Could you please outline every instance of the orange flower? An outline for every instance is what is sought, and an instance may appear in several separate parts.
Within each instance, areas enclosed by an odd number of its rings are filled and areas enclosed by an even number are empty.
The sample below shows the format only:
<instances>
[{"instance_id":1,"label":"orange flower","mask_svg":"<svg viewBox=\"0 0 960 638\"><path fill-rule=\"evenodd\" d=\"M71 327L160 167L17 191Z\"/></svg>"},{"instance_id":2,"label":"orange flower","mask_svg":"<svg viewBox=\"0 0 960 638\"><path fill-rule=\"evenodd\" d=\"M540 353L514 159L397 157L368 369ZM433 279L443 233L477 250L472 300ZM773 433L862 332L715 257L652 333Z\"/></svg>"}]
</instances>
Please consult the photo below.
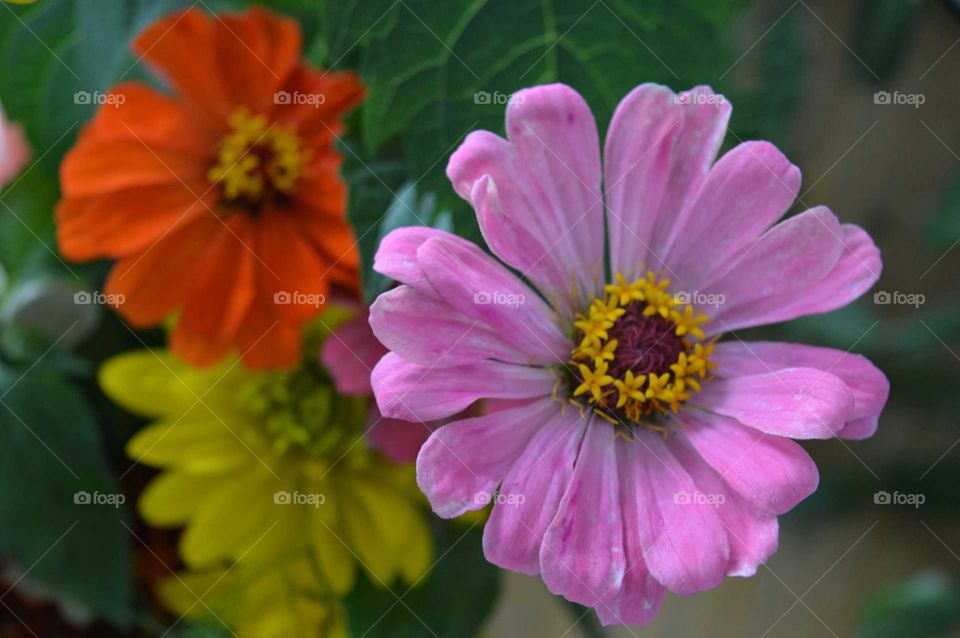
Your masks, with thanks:
<instances>
[{"instance_id":1,"label":"orange flower","mask_svg":"<svg viewBox=\"0 0 960 638\"><path fill-rule=\"evenodd\" d=\"M177 313L169 347L186 360L199 366L214 363L235 348L249 367L286 367L298 361L302 323L317 315L328 296L341 290L355 294L358 284L358 258L353 233L345 218L346 188L339 174L340 157L333 145L343 114L363 99L363 87L352 73L316 71L301 63L301 35L297 23L260 8L238 15L211 16L193 9L157 20L133 41L132 50L164 77L179 96L171 97L139 83L122 83L106 94L92 94L100 108L62 164L61 177L63 199L57 207L58 241L62 253L71 260L117 259L103 291L116 300L119 313L134 327L155 326Z\"/></svg>"}]
</instances>

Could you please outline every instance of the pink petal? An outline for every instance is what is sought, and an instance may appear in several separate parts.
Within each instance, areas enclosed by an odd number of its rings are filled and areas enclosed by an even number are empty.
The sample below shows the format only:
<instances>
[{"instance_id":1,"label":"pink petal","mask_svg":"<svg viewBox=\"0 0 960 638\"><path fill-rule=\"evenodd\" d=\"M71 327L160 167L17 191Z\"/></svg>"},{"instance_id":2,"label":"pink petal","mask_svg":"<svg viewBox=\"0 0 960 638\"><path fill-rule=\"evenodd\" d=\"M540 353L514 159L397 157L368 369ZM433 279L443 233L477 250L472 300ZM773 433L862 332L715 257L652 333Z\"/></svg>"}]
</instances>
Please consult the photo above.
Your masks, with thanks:
<instances>
[{"instance_id":1,"label":"pink petal","mask_svg":"<svg viewBox=\"0 0 960 638\"><path fill-rule=\"evenodd\" d=\"M572 474L560 503L558 513L547 529L540 550L541 577L549 590L570 600L591 607L595 606L611 592L621 589L625 568L623 534L618 487L619 478L615 450L614 427L596 419L588 428Z\"/></svg>"},{"instance_id":2,"label":"pink petal","mask_svg":"<svg viewBox=\"0 0 960 638\"><path fill-rule=\"evenodd\" d=\"M832 374L812 368L792 367L761 374L709 380L704 384L702 392L695 398L696 404L712 412L732 417L745 425L770 434L795 438L830 438L842 428L854 402L853 395L842 380Z\"/></svg>"},{"instance_id":3,"label":"pink petal","mask_svg":"<svg viewBox=\"0 0 960 638\"><path fill-rule=\"evenodd\" d=\"M581 305L580 295L588 295L598 290L604 276L603 204L600 191L601 171L598 136L594 119L582 97L571 88L559 83L522 90L513 95L507 108L506 125L509 142L485 131L471 133L450 159L446 172L455 190L474 205L484 237L495 254L530 278L549 299ZM482 202L477 199L492 194L495 198Z\"/></svg>"},{"instance_id":4,"label":"pink petal","mask_svg":"<svg viewBox=\"0 0 960 638\"><path fill-rule=\"evenodd\" d=\"M17 176L30 160L31 150L25 134L21 126L13 124L7 121L4 114L0 110L0 188L7 186Z\"/></svg>"},{"instance_id":5,"label":"pink petal","mask_svg":"<svg viewBox=\"0 0 960 638\"><path fill-rule=\"evenodd\" d=\"M668 446L693 479L700 493L712 499L725 529L730 549L730 558L727 572L729 576L753 576L760 565L776 552L778 545L778 524L776 516L756 507L734 491L699 455L682 436L678 435L668 439Z\"/></svg>"},{"instance_id":6,"label":"pink petal","mask_svg":"<svg viewBox=\"0 0 960 638\"><path fill-rule=\"evenodd\" d=\"M644 560L641 533L637 523L642 520L642 499L638 483L637 472L640 468L636 464L631 447L638 443L621 440L616 442L616 454L619 476L619 490L621 514L623 525L623 544L626 566L620 588L611 590L594 609L604 625L626 625L650 623L656 616L663 601L665 589L651 574Z\"/></svg>"},{"instance_id":7,"label":"pink petal","mask_svg":"<svg viewBox=\"0 0 960 638\"><path fill-rule=\"evenodd\" d=\"M730 104L707 87L697 87L683 94L688 100L679 99L669 88L654 84L641 84L620 102L611 122L605 145L604 177L612 270L624 274L629 281L648 270L663 271L665 266L660 260L665 253L666 242L687 199L707 173L723 140L731 110Z\"/></svg>"},{"instance_id":8,"label":"pink petal","mask_svg":"<svg viewBox=\"0 0 960 638\"><path fill-rule=\"evenodd\" d=\"M692 500L684 502L683 495L693 495L697 490L696 484L659 435L639 428L633 442L624 442L618 446L622 487L626 497L637 503L636 511L631 513L632 518L624 518L626 533L636 533L643 548L643 558L651 574L669 590L684 595L712 588L720 584L728 566L730 551L725 528L715 508L708 504Z\"/></svg>"},{"instance_id":9,"label":"pink petal","mask_svg":"<svg viewBox=\"0 0 960 638\"><path fill-rule=\"evenodd\" d=\"M405 285L401 285L380 295L370 308L370 324L375 335L388 349L420 365L440 368L480 361L489 358L523 364L536 362L538 352L544 354L543 345L530 338L526 350L520 349L477 318L461 313L442 300ZM548 363L554 362L551 354Z\"/></svg>"},{"instance_id":10,"label":"pink petal","mask_svg":"<svg viewBox=\"0 0 960 638\"><path fill-rule=\"evenodd\" d=\"M395 228L381 240L374 258L374 270L399 282L428 292L431 287L417 259L417 251L423 243L432 238L439 238L457 245L473 246L472 244L458 236L442 230L419 226Z\"/></svg>"},{"instance_id":11,"label":"pink petal","mask_svg":"<svg viewBox=\"0 0 960 638\"><path fill-rule=\"evenodd\" d=\"M749 342L728 341L717 344L714 359L721 374L726 377L760 374L786 367L804 367L822 370L841 379L853 394L854 404L846 419L846 424L836 435L846 438L862 439L872 435L876 428L878 417L885 406L889 393L889 383L884 374L863 356L828 348L796 344L771 342Z\"/></svg>"},{"instance_id":12,"label":"pink petal","mask_svg":"<svg viewBox=\"0 0 960 638\"><path fill-rule=\"evenodd\" d=\"M415 460L422 446L432 432L432 428L428 424L388 418L382 416L375 402L371 402L368 413L368 420L370 424L366 430L366 439L372 447L382 453L393 462L399 464L411 462Z\"/></svg>"},{"instance_id":13,"label":"pink petal","mask_svg":"<svg viewBox=\"0 0 960 638\"><path fill-rule=\"evenodd\" d=\"M841 430L836 433L839 438L853 440L862 440L873 436L878 428L879 422L879 417L875 416L848 421Z\"/></svg>"},{"instance_id":14,"label":"pink petal","mask_svg":"<svg viewBox=\"0 0 960 638\"><path fill-rule=\"evenodd\" d=\"M711 331L716 332L777 323L802 316L827 312L844 306L855 300L872 287L879 277L882 269L882 263L879 251L868 234L859 227L851 225L841 225L840 232L844 245L843 252L830 271L824 277L797 290L789 286L753 303L745 303L728 312L724 309L723 316L707 324Z\"/></svg>"},{"instance_id":15,"label":"pink petal","mask_svg":"<svg viewBox=\"0 0 960 638\"><path fill-rule=\"evenodd\" d=\"M801 446L788 439L760 432L741 425L732 419L707 413L695 415L686 412L682 417L685 426L681 435L691 443L700 455L732 489L762 510L775 514L783 514L791 509L817 489L819 477L815 463Z\"/></svg>"},{"instance_id":16,"label":"pink petal","mask_svg":"<svg viewBox=\"0 0 960 638\"><path fill-rule=\"evenodd\" d=\"M704 285L701 290L706 295L711 295L722 302L715 308L704 309L712 321L706 325L714 334L726 331L727 317L736 317L746 312L759 313L777 309L783 303L783 299L809 288L829 273L843 253L844 245L839 222L834 214L825 207L816 207L777 224L747 246L722 269L716 280Z\"/></svg>"},{"instance_id":17,"label":"pink petal","mask_svg":"<svg viewBox=\"0 0 960 638\"><path fill-rule=\"evenodd\" d=\"M798 295L787 306L787 318L826 312L847 305L872 287L879 278L882 270L882 262L879 250L868 233L856 225L844 224L841 228L845 245L844 252L833 270L822 280L802 296Z\"/></svg>"},{"instance_id":18,"label":"pink petal","mask_svg":"<svg viewBox=\"0 0 960 638\"><path fill-rule=\"evenodd\" d=\"M562 334L552 309L529 287L499 263L473 244L453 242L435 238L427 241L418 249L417 256L420 264L437 294L456 311L481 322L520 350L532 354L531 360L540 363L559 363L568 360L572 345L571 340Z\"/></svg>"},{"instance_id":19,"label":"pink petal","mask_svg":"<svg viewBox=\"0 0 960 638\"><path fill-rule=\"evenodd\" d=\"M374 335L369 324L368 312L364 309L354 318L338 327L334 332L325 339L321 353L321 362L330 374L339 393L350 395L371 395L370 375L375 365L387 350Z\"/></svg>"},{"instance_id":20,"label":"pink petal","mask_svg":"<svg viewBox=\"0 0 960 638\"><path fill-rule=\"evenodd\" d=\"M551 419L538 430L508 472L498 491L507 501L495 505L484 529L483 542L484 554L488 561L503 568L535 576L540 572L539 554L541 544L547 529L557 513L560 502L572 474L579 446L582 440L587 421L572 408L563 412L557 411Z\"/></svg>"},{"instance_id":21,"label":"pink petal","mask_svg":"<svg viewBox=\"0 0 960 638\"><path fill-rule=\"evenodd\" d=\"M594 608L603 625L624 625L647 624L655 618L660 608L664 597L665 589L650 573L643 559L643 550L639 531L635 525L640 519L640 500L636 484L631 482L622 480L625 475L621 473L620 496L621 517L624 524L623 541L626 566L620 588L609 591L607 596ZM622 441L617 441L617 461L620 468L624 468L624 462L631 463L630 452L622 448L626 445L633 445Z\"/></svg>"},{"instance_id":22,"label":"pink petal","mask_svg":"<svg viewBox=\"0 0 960 638\"><path fill-rule=\"evenodd\" d=\"M744 142L726 153L712 168L679 216L673 228L672 243L664 258L670 269L664 273L682 290L697 291L724 269L729 260L753 242L788 210L798 194L800 183L800 172L776 147L766 142Z\"/></svg>"},{"instance_id":23,"label":"pink petal","mask_svg":"<svg viewBox=\"0 0 960 638\"><path fill-rule=\"evenodd\" d=\"M550 398L482 416L456 421L441 427L430 436L417 458L417 482L436 513L443 518L452 518L470 510L480 509L490 503L491 496L538 429L542 427L561 407Z\"/></svg>"},{"instance_id":24,"label":"pink petal","mask_svg":"<svg viewBox=\"0 0 960 638\"><path fill-rule=\"evenodd\" d=\"M427 422L451 416L465 409L477 400L485 398L526 399L551 396L556 380L548 369L514 365L491 360L443 368L427 367L412 363L392 352L384 356L374 369L371 381L380 410L385 416L411 421Z\"/></svg>"}]
</instances>

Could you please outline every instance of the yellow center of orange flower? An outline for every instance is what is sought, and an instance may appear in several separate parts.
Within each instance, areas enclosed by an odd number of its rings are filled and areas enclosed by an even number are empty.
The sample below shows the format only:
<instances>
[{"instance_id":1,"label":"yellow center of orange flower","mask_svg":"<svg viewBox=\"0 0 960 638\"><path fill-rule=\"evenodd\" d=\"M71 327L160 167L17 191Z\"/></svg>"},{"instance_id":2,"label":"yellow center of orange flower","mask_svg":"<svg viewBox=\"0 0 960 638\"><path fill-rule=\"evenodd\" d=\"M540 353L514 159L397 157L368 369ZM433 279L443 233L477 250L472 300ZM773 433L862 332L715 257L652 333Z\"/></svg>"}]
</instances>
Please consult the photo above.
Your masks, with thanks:
<instances>
[{"instance_id":1,"label":"yellow center of orange flower","mask_svg":"<svg viewBox=\"0 0 960 638\"><path fill-rule=\"evenodd\" d=\"M715 365L710 359L715 339L706 341L701 325L708 321L707 315L696 313L692 306L684 302L684 296L668 293L669 279L658 279L651 271L646 276L630 283L618 272L614 283L605 286L604 297L592 300L586 314L578 314L574 323L579 344L571 351L572 401L582 407L591 407L599 415L615 424L627 426L635 424L663 431L658 422L664 414L678 411L679 407L701 388L700 382Z\"/></svg>"},{"instance_id":2,"label":"yellow center of orange flower","mask_svg":"<svg viewBox=\"0 0 960 638\"><path fill-rule=\"evenodd\" d=\"M207 173L208 180L221 187L223 196L227 203L251 206L256 206L269 197L291 195L309 157L309 152L301 147L299 138L295 132L276 124L269 125L263 115L253 115L244 107L234 112L228 120L232 131L221 140L217 162Z\"/></svg>"}]
</instances>

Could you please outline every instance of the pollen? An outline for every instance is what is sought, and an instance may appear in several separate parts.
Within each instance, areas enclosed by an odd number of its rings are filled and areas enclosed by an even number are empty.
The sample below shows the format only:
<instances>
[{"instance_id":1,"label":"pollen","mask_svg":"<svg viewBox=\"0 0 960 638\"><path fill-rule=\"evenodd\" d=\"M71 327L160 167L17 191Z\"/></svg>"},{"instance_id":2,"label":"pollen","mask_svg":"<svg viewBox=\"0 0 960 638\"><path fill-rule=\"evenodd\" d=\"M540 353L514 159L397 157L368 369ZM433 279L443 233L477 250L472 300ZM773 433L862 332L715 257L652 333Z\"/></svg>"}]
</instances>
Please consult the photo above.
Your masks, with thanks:
<instances>
[{"instance_id":1,"label":"pollen","mask_svg":"<svg viewBox=\"0 0 960 638\"><path fill-rule=\"evenodd\" d=\"M711 357L716 339L706 340L702 327L710 319L669 291L670 281L649 271L645 276L629 283L621 273L614 275L614 282L605 286L603 297L592 300L585 313L576 315L574 341L579 344L570 354L571 400L584 408L592 408L596 414L615 424L629 427L637 424L663 433L662 417L676 412L697 392L715 367Z\"/></svg>"},{"instance_id":2,"label":"pollen","mask_svg":"<svg viewBox=\"0 0 960 638\"><path fill-rule=\"evenodd\" d=\"M269 125L263 115L253 115L244 107L234 112L229 119L231 130L221 141L216 164L208 170L207 177L210 182L221 187L224 199L227 203L258 207L266 198L289 196L293 191L309 157L308 152L302 148L296 132L276 124Z\"/></svg>"}]
</instances>

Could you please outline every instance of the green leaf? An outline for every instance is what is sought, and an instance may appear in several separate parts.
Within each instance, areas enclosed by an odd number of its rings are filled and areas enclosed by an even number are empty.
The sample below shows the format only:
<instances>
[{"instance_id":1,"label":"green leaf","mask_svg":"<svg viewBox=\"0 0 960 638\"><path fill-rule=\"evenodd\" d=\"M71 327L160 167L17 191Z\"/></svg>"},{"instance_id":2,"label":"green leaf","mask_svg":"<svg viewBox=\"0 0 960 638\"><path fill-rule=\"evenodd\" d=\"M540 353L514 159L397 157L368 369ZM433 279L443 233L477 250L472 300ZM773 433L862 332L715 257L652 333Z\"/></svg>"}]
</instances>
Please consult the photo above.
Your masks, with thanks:
<instances>
[{"instance_id":1,"label":"green leaf","mask_svg":"<svg viewBox=\"0 0 960 638\"><path fill-rule=\"evenodd\" d=\"M97 428L82 398L71 386L37 366L25 374L12 368L0 368L0 483L4 487L0 494L0 551L14 558L20 569L64 598L77 602L120 625L130 622L132 580L130 534L124 527L127 512L120 502L122 495L102 452Z\"/></svg>"},{"instance_id":2,"label":"green leaf","mask_svg":"<svg viewBox=\"0 0 960 638\"><path fill-rule=\"evenodd\" d=\"M57 197L56 178L41 165L25 172L0 195L0 261L12 280L20 277L27 271L42 270L44 265L56 264L60 274L70 275L59 263L55 253L53 210Z\"/></svg>"},{"instance_id":3,"label":"green leaf","mask_svg":"<svg viewBox=\"0 0 960 638\"><path fill-rule=\"evenodd\" d=\"M498 572L482 555L480 530L447 524L437 540L437 562L428 576L412 589L405 585L394 585L389 592L363 577L344 602L350 634L370 638L429 638L437 636L455 636L459 638L470 638L477 635L481 625L491 610L498 591Z\"/></svg>"},{"instance_id":4,"label":"green leaf","mask_svg":"<svg viewBox=\"0 0 960 638\"><path fill-rule=\"evenodd\" d=\"M359 150L351 146L343 143L344 177L349 187L349 204L347 214L357 236L357 243L361 258L361 281L364 291L373 290L376 286L372 267L373 259L381 237L379 229L385 215L404 183L405 173L402 162L398 160L371 161L361 158Z\"/></svg>"},{"instance_id":5,"label":"green leaf","mask_svg":"<svg viewBox=\"0 0 960 638\"><path fill-rule=\"evenodd\" d=\"M803 68L806 50L801 25L805 15L804 9L790 0L781 0L770 5L768 15L772 24L754 49L733 67L731 74L739 79L740 72L746 71L753 79L749 87L732 86L729 93L734 107L727 145L736 145L742 140L759 139L772 141L785 150L791 141L785 138L798 105L803 87Z\"/></svg>"},{"instance_id":6,"label":"green leaf","mask_svg":"<svg viewBox=\"0 0 960 638\"><path fill-rule=\"evenodd\" d=\"M416 117L432 124L427 128L441 135L432 148L453 143L477 124L499 130L505 104L478 99L481 92L505 97L524 86L562 80L576 87L588 100L603 128L620 99L640 81L658 81L679 87L720 74L722 61L719 28L727 16L722 2L711 8L695 0L645 2L640 8L622 0L586 6L581 2L526 0L511 2L463 2L456 11L430 11L431 3L425 0L392 4L395 23L386 35L371 43L362 68L371 96L364 111L364 137L369 150L405 130ZM437 157L418 148L416 154L430 156L426 162L433 162Z\"/></svg>"},{"instance_id":7,"label":"green leaf","mask_svg":"<svg viewBox=\"0 0 960 638\"><path fill-rule=\"evenodd\" d=\"M440 12L430 0L365 2L365 24L352 26L350 34L364 34L361 74L370 92L361 114L361 135L368 155L392 138L402 139L409 177L424 190L438 193L440 207L453 210L456 232L475 236L473 216L465 213L465 204L455 196L444 174L448 157L467 133L478 128L502 132L506 99L520 88L556 81L569 83L586 98L603 132L619 100L640 82L660 82L679 89L719 77L730 60L721 34L733 14L733 2L704 3L697 0L652 0L639 5L623 0L613 0L592 5L575 0L490 2L479 0L451 4Z\"/></svg>"},{"instance_id":8,"label":"green leaf","mask_svg":"<svg viewBox=\"0 0 960 638\"><path fill-rule=\"evenodd\" d=\"M923 638L946 635L947 630L960 624L960 589L955 582L940 572L928 571L916 575L881 592L872 599L863 613L860 635L864 638L897 638L904 636Z\"/></svg>"}]
</instances>

